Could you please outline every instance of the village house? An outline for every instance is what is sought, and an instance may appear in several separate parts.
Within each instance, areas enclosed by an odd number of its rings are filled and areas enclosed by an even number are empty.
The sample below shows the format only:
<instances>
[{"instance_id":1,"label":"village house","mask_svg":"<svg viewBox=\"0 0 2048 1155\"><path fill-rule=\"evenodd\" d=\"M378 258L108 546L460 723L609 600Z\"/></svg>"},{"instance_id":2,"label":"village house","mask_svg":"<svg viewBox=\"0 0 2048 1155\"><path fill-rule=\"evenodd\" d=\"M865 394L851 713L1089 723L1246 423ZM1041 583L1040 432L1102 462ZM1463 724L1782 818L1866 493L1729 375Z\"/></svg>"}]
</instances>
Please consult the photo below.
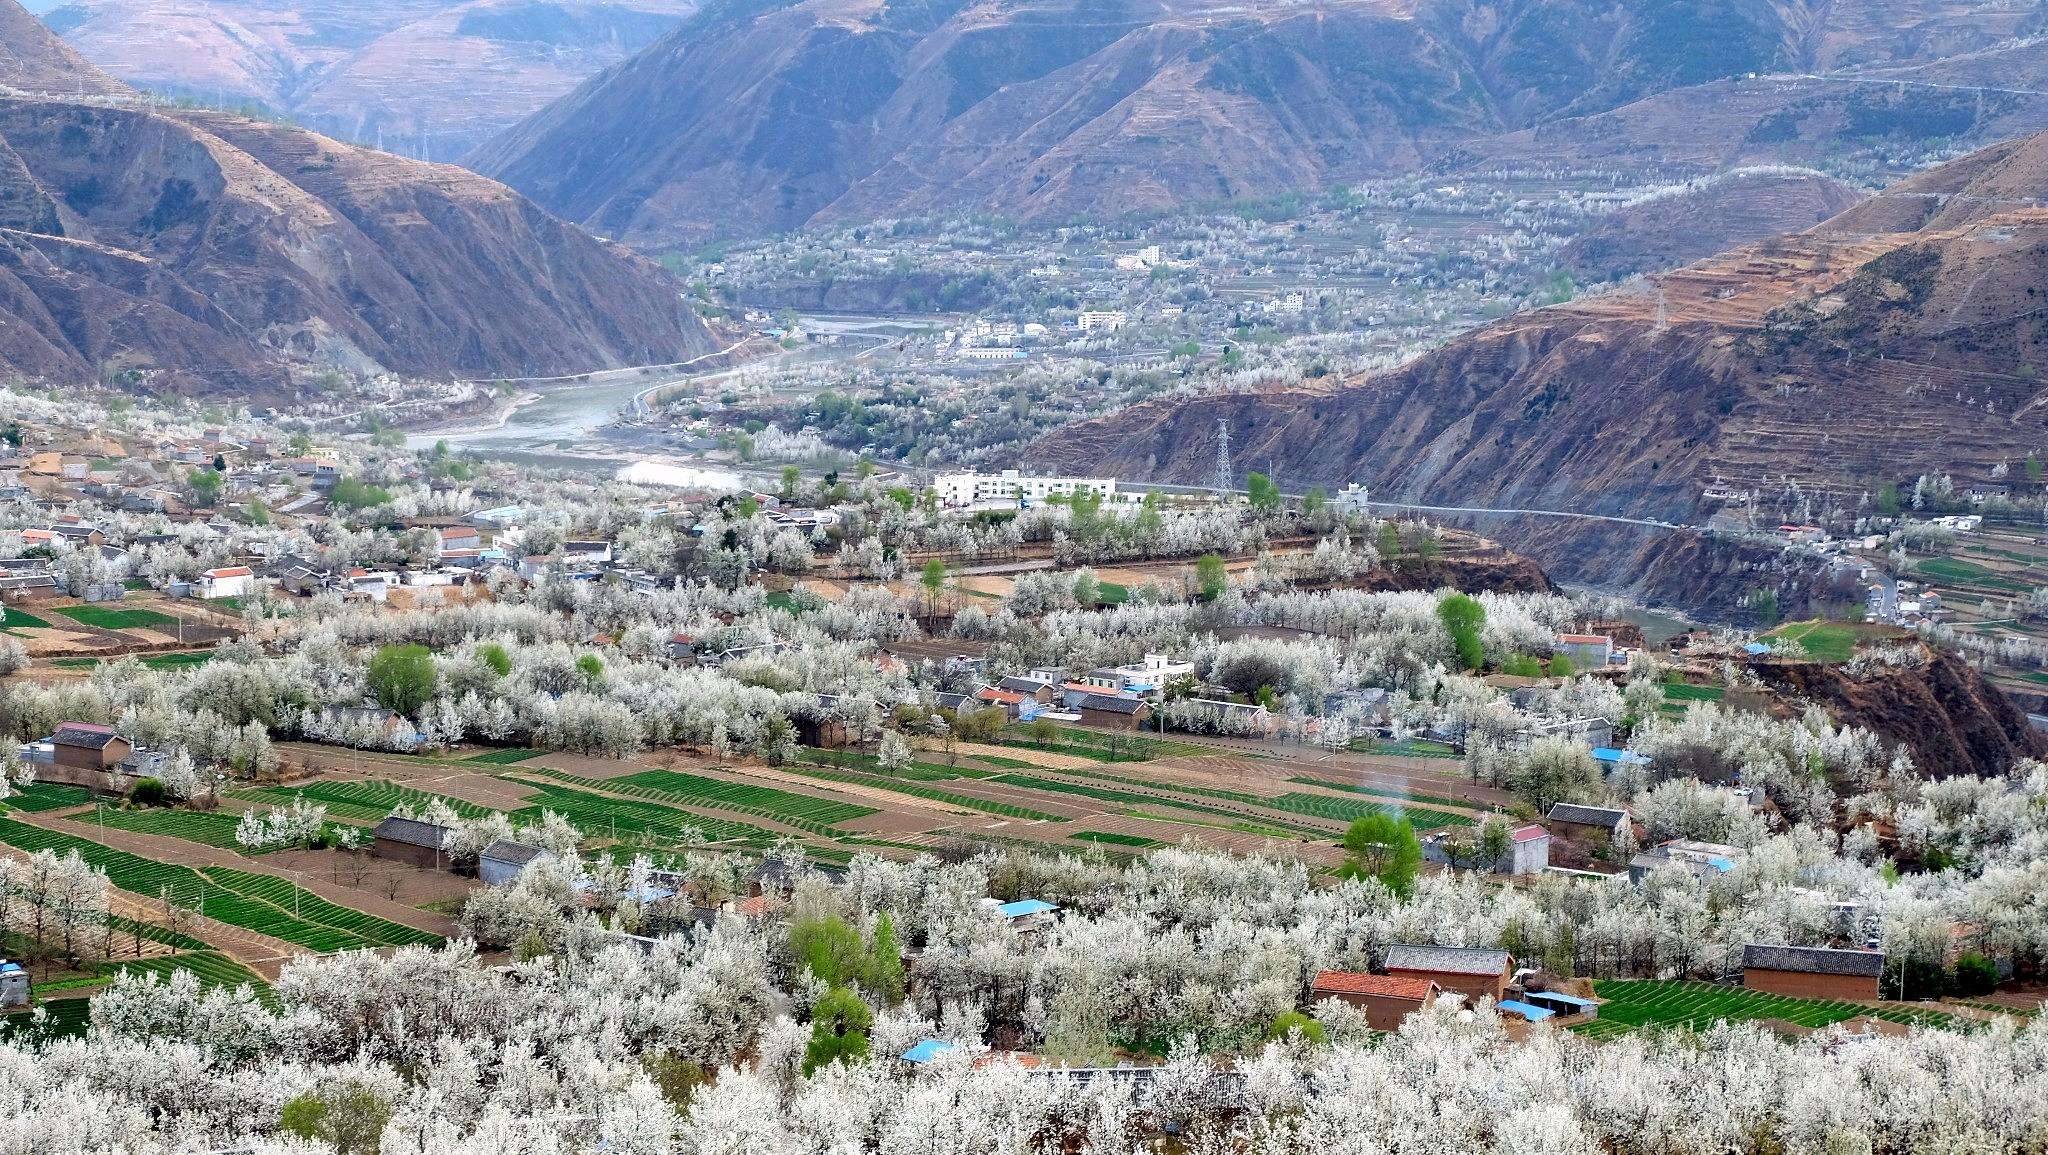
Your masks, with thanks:
<instances>
[{"instance_id":1,"label":"village house","mask_svg":"<svg viewBox=\"0 0 2048 1155\"><path fill-rule=\"evenodd\" d=\"M252 590L255 579L254 571L246 566L233 566L208 570L200 574L196 589L199 597L208 600L247 596Z\"/></svg>"},{"instance_id":2,"label":"village house","mask_svg":"<svg viewBox=\"0 0 2048 1155\"><path fill-rule=\"evenodd\" d=\"M1619 840L1622 832L1630 826L1630 816L1626 810L1604 807L1586 806L1560 802L1553 805L1547 816L1550 827L1557 836L1598 845L1609 844Z\"/></svg>"},{"instance_id":3,"label":"village house","mask_svg":"<svg viewBox=\"0 0 2048 1155\"><path fill-rule=\"evenodd\" d=\"M1363 1010L1369 1026L1374 1030L1391 1032L1398 1029L1407 1016L1427 1006L1441 994L1441 986L1431 978L1402 975L1375 975L1367 973L1339 971L1322 971L1315 976L1311 989L1312 1001L1334 998Z\"/></svg>"},{"instance_id":4,"label":"village house","mask_svg":"<svg viewBox=\"0 0 2048 1155\"><path fill-rule=\"evenodd\" d=\"M479 856L479 878L486 884L496 886L508 885L515 881L529 864L545 855L545 851L537 847L502 839L493 840Z\"/></svg>"},{"instance_id":5,"label":"village house","mask_svg":"<svg viewBox=\"0 0 2048 1155\"><path fill-rule=\"evenodd\" d=\"M415 819L392 816L381 820L372 830L371 854L376 857L439 870L446 864L445 847L452 832L448 827Z\"/></svg>"},{"instance_id":6,"label":"village house","mask_svg":"<svg viewBox=\"0 0 2048 1155\"><path fill-rule=\"evenodd\" d=\"M1752 943L1743 947L1743 986L1782 996L1846 1000L1877 1000L1886 957L1882 951L1783 946Z\"/></svg>"},{"instance_id":7,"label":"village house","mask_svg":"<svg viewBox=\"0 0 2048 1155\"><path fill-rule=\"evenodd\" d=\"M89 788L104 793L126 795L141 777L160 771L166 759L162 754L138 747L110 726L67 721L56 728L48 738L21 746L18 753L22 760L36 767L37 780Z\"/></svg>"},{"instance_id":8,"label":"village house","mask_svg":"<svg viewBox=\"0 0 2048 1155\"><path fill-rule=\"evenodd\" d=\"M1085 693L1077 695L1069 694L1068 708L1079 714L1081 721L1085 724L1104 728L1134 731L1143 727L1151 717L1152 709L1149 704L1137 698L1095 693Z\"/></svg>"},{"instance_id":9,"label":"village house","mask_svg":"<svg viewBox=\"0 0 2048 1155\"><path fill-rule=\"evenodd\" d=\"M1514 971L1515 960L1508 951L1496 949L1399 944L1390 947L1384 969L1388 975L1430 980L1443 991L1461 993L1474 1003L1482 999L1503 1000Z\"/></svg>"}]
</instances>

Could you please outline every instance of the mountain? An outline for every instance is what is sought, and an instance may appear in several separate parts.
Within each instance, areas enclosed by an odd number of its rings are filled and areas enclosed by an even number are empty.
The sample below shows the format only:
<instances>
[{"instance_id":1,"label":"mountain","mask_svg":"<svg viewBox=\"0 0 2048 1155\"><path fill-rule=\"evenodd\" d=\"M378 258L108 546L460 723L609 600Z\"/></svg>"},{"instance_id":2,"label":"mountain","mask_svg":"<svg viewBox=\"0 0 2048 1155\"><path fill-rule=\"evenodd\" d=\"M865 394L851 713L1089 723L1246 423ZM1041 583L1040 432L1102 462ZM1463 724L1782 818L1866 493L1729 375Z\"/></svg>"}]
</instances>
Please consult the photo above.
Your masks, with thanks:
<instances>
[{"instance_id":1,"label":"mountain","mask_svg":"<svg viewBox=\"0 0 2048 1155\"><path fill-rule=\"evenodd\" d=\"M220 107L250 106L338 137L412 155L453 160L562 95L590 75L646 46L695 10L695 0L352 0L345 4L293 0L76 0L49 13L45 20L86 57L122 81L149 91Z\"/></svg>"},{"instance_id":2,"label":"mountain","mask_svg":"<svg viewBox=\"0 0 2048 1155\"><path fill-rule=\"evenodd\" d=\"M104 380L117 373L162 389L282 395L303 370L328 367L419 376L525 376L674 360L711 348L710 334L659 268L594 240L494 182L452 166L429 165L337 143L307 131L224 114L159 108L85 63L11 0L0 0L7 51L0 64L0 329L0 368L57 383Z\"/></svg>"},{"instance_id":3,"label":"mountain","mask_svg":"<svg viewBox=\"0 0 2048 1155\"><path fill-rule=\"evenodd\" d=\"M1808 169L1741 169L1700 179L1632 203L1595 222L1566 245L1559 259L1583 280L1614 280L1640 273L1661 271L1704 259L1744 242L1807 228L1837 215L1863 199L1863 193L1841 181Z\"/></svg>"},{"instance_id":4,"label":"mountain","mask_svg":"<svg viewBox=\"0 0 2048 1155\"><path fill-rule=\"evenodd\" d=\"M1985 50L2044 24L2039 10L1990 0L1303 0L1248 5L1226 0L724 0L479 150L470 161L569 218L638 246L680 245L843 220L974 210L1041 222L1323 187L1336 182L1486 158L1489 143L1555 123L1585 126L1574 141L1588 153L1627 147L1594 134L1593 119L1672 92L1803 76L1816 70L1889 67ZM1722 126L1739 141L1783 102ZM1661 116L1668 135L1686 123L1681 103ZM1703 151L1717 162L1732 148L1724 141Z\"/></svg>"},{"instance_id":5,"label":"mountain","mask_svg":"<svg viewBox=\"0 0 2048 1155\"><path fill-rule=\"evenodd\" d=\"M1754 244L1606 295L1513 316L1479 329L1397 370L1343 381L1153 402L1055 433L1033 449L1032 464L1198 483L1213 474L1220 424L1236 462L1272 467L1289 488L1364 482L1378 499L1435 505L1571 511L1659 521L1700 522L1747 493L1773 497L1795 486L1804 501L1853 511L1879 486L1948 471L1959 486L2004 484L2008 467L2048 447L2048 328L2040 320L2048 279L2048 133L1983 150L1908 180L1812 229ZM1624 525L1578 522L1568 533L1554 524L1499 536L1573 581L1637 571L1612 564L1640 542Z\"/></svg>"}]
</instances>

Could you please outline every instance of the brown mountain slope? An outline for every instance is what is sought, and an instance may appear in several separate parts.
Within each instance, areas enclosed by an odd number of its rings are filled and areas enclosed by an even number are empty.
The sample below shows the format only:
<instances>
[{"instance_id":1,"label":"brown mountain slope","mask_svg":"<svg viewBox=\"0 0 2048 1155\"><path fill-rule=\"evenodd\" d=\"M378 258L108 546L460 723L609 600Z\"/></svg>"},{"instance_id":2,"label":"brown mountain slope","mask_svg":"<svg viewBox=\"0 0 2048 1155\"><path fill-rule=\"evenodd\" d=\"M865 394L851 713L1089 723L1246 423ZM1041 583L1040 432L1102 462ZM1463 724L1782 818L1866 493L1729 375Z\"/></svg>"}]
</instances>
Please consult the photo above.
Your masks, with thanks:
<instances>
[{"instance_id":1,"label":"brown mountain slope","mask_svg":"<svg viewBox=\"0 0 2048 1155\"><path fill-rule=\"evenodd\" d=\"M25 9L11 4L0 7L0 85L23 90L61 92L77 96L110 95L125 92L124 86L93 67L67 45L47 33L39 20Z\"/></svg>"},{"instance_id":2,"label":"brown mountain slope","mask_svg":"<svg viewBox=\"0 0 2048 1155\"><path fill-rule=\"evenodd\" d=\"M454 159L575 87L579 81L645 46L694 10L696 0L352 0L347 4L294 0L76 0L45 17L81 53L119 78L153 92L192 97L204 103L255 104L332 135L419 156Z\"/></svg>"},{"instance_id":3,"label":"brown mountain slope","mask_svg":"<svg viewBox=\"0 0 2048 1155\"><path fill-rule=\"evenodd\" d=\"M710 335L659 268L593 240L495 183L451 166L431 166L340 144L305 131L219 114L161 110L121 96L89 101L16 94L0 98L0 307L0 361L11 370L61 383L97 381L122 372L168 389L282 392L301 366L425 376L532 375L674 360L709 348Z\"/></svg>"},{"instance_id":4,"label":"brown mountain slope","mask_svg":"<svg viewBox=\"0 0 2048 1155\"><path fill-rule=\"evenodd\" d=\"M1606 110L1757 74L1782 76L1847 65L1925 62L1931 54L1977 50L2040 24L2040 16L1996 0L1345 0L1260 4L1213 0L725 0L480 150L471 162L566 216L634 244L669 245L840 220L967 211L1043 221L1297 190L1484 156L1500 135L1568 119L1575 150L1591 155L1629 144L1600 136L1591 121ZM1725 157L1772 105L1745 122L1723 122L1706 154ZM1668 136L1712 111L1698 102L1668 107L1658 118Z\"/></svg>"},{"instance_id":5,"label":"brown mountain slope","mask_svg":"<svg viewBox=\"0 0 2048 1155\"><path fill-rule=\"evenodd\" d=\"M1862 200L1864 194L1842 182L1808 169L1746 169L1708 178L1618 210L1575 237L1559 256L1582 280L1607 280L1670 269L1716 255L1737 245L1784 233L1803 230L1837 215Z\"/></svg>"},{"instance_id":6,"label":"brown mountain slope","mask_svg":"<svg viewBox=\"0 0 2048 1155\"><path fill-rule=\"evenodd\" d=\"M1651 280L1638 289L1504 319L1395 371L1333 385L1157 402L1053 434L1038 446L1032 463L1198 482L1213 469L1217 423L1227 424L1235 461L1273 465L1288 487L1364 481L1377 497L1439 505L1564 510L1691 522L1712 511L1708 489L1779 489L1789 482L1851 508L1876 485L1945 469L1961 483L1990 480L1995 470L2048 445L2048 387L2035 368L2048 363L2048 209L2035 193L2048 187L2048 135L1979 153L1915 179L1812 231L1761 243Z\"/></svg>"}]
</instances>

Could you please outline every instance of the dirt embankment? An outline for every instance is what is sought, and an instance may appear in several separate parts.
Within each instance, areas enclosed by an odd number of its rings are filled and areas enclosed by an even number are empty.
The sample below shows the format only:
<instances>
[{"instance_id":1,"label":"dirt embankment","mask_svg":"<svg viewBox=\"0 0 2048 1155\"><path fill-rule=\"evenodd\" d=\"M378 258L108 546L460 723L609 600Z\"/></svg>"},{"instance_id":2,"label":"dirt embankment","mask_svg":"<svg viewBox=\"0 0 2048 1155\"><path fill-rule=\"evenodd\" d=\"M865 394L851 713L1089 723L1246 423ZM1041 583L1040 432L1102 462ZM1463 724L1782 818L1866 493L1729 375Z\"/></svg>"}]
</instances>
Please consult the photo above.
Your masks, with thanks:
<instances>
[{"instance_id":1,"label":"dirt embankment","mask_svg":"<svg viewBox=\"0 0 2048 1155\"><path fill-rule=\"evenodd\" d=\"M1926 660L1911 666L1881 666L1858 675L1839 663L1770 661L1755 662L1749 668L1783 699L1821 703L1839 722L1863 728L1910 752L1922 774L1938 778L1966 774L1987 776L2008 773L2024 759L2048 756L2048 737L2031 727L2024 713L1975 669L1952 655L1922 648Z\"/></svg>"}]
</instances>

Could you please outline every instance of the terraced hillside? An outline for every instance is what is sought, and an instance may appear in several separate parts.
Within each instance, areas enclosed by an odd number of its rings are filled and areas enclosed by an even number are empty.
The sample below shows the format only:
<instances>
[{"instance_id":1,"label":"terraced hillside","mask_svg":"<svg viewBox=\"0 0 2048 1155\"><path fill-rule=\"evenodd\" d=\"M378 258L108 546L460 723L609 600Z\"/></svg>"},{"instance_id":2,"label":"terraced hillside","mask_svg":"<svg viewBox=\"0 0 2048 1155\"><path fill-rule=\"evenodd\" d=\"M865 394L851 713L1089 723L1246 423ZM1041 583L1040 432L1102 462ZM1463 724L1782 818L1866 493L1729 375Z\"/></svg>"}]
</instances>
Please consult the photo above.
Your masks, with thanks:
<instances>
[{"instance_id":1,"label":"terraced hillside","mask_svg":"<svg viewBox=\"0 0 2048 1155\"><path fill-rule=\"evenodd\" d=\"M1053 434L1035 448L1034 462L1199 484L1214 467L1218 423L1227 425L1234 456L1269 463L1297 486L1367 482L1377 498L1453 506L1565 510L1694 523L1715 511L1707 490L1777 490L1791 483L1853 511L1864 493L1926 473L1949 472L1959 485L1984 482L2048 444L2048 333L2036 319L2048 276L2048 135L1977 152L1905 183L1812 230L1737 250L1613 294L1506 318L1392 372L1324 385L1153 402ZM1628 545L1604 526L1534 545L1510 533L1500 536L1572 580Z\"/></svg>"}]
</instances>

